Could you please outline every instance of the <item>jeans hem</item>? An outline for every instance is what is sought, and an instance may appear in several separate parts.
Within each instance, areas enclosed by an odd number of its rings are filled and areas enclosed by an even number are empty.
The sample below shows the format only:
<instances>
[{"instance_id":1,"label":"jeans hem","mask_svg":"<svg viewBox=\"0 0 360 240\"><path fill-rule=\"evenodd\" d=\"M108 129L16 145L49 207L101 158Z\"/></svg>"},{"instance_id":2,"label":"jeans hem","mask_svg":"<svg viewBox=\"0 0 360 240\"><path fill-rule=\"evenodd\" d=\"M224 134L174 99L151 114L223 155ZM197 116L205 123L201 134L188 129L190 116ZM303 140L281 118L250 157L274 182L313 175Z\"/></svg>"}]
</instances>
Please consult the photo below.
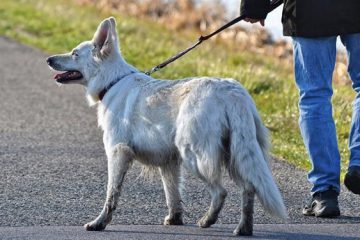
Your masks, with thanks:
<instances>
[{"instance_id":1,"label":"jeans hem","mask_svg":"<svg viewBox=\"0 0 360 240\"><path fill-rule=\"evenodd\" d=\"M314 187L312 188L317 190L316 191L312 190L311 193L311 195L314 195L316 193L323 192L329 190L333 190L337 192L339 196L340 192L341 189L340 186L329 185L316 188L318 187Z\"/></svg>"}]
</instances>

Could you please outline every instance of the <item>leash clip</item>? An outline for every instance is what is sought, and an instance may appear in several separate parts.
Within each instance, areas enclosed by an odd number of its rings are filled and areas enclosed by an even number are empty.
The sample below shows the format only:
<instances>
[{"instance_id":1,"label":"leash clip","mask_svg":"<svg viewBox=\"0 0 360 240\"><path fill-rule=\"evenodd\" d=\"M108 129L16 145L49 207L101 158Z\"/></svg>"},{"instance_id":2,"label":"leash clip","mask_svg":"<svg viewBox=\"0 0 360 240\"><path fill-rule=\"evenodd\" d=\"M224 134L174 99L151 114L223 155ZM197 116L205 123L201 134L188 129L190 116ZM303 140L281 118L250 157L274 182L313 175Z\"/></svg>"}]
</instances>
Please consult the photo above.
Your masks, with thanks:
<instances>
[{"instance_id":1,"label":"leash clip","mask_svg":"<svg viewBox=\"0 0 360 240\"><path fill-rule=\"evenodd\" d=\"M157 66L153 68L149 71L144 72L145 74L149 76L155 72L159 71L161 69L159 68L161 67Z\"/></svg>"}]
</instances>

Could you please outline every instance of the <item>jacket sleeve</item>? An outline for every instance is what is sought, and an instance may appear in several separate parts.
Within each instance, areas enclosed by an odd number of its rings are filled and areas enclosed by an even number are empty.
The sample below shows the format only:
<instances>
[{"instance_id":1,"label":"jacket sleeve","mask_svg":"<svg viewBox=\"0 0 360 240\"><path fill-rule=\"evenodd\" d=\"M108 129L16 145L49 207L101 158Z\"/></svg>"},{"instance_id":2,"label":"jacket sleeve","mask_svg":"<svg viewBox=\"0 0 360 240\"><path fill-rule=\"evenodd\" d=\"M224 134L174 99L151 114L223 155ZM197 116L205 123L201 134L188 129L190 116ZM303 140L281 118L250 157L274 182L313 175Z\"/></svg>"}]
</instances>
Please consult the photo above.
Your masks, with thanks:
<instances>
[{"instance_id":1,"label":"jacket sleeve","mask_svg":"<svg viewBox=\"0 0 360 240\"><path fill-rule=\"evenodd\" d=\"M265 19L267 15L270 5L270 0L241 0L240 13L241 15L245 15L247 17L257 19Z\"/></svg>"}]
</instances>

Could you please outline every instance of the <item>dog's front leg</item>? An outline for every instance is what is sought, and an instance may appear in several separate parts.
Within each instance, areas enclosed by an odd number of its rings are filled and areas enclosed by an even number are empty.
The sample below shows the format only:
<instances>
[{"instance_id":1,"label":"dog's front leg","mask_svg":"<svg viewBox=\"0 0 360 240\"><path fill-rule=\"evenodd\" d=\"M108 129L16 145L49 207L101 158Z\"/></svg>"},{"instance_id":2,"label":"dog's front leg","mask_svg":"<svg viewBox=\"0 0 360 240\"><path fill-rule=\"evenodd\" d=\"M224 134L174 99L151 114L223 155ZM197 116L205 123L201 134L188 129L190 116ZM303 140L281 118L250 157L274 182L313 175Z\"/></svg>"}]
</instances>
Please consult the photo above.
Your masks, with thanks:
<instances>
[{"instance_id":1,"label":"dog's front leg","mask_svg":"<svg viewBox=\"0 0 360 240\"><path fill-rule=\"evenodd\" d=\"M117 144L113 149L109 155L108 160L108 176L107 195L105 203L102 211L98 217L93 221L86 224L84 226L87 231L99 231L104 230L107 224L111 221L113 212L116 208L117 202L120 194L121 186L128 168L134 157L134 154L131 148L126 145L122 144Z\"/></svg>"}]
</instances>

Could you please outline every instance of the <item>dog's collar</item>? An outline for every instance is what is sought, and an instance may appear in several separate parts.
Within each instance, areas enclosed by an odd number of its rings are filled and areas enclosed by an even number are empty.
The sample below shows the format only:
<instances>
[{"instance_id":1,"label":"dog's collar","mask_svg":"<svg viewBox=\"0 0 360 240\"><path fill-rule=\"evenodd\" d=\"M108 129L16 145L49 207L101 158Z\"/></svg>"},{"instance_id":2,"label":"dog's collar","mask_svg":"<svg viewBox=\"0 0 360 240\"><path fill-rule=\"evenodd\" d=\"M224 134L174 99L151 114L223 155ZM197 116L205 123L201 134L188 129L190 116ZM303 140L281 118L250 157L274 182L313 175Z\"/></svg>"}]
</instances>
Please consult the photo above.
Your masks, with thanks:
<instances>
[{"instance_id":1,"label":"dog's collar","mask_svg":"<svg viewBox=\"0 0 360 240\"><path fill-rule=\"evenodd\" d=\"M98 96L100 101L102 101L107 92L117 83L124 78L132 74L137 73L135 72L131 72L127 74L126 74L123 76L119 78L118 78L110 83L109 85L102 90L100 91Z\"/></svg>"}]
</instances>

